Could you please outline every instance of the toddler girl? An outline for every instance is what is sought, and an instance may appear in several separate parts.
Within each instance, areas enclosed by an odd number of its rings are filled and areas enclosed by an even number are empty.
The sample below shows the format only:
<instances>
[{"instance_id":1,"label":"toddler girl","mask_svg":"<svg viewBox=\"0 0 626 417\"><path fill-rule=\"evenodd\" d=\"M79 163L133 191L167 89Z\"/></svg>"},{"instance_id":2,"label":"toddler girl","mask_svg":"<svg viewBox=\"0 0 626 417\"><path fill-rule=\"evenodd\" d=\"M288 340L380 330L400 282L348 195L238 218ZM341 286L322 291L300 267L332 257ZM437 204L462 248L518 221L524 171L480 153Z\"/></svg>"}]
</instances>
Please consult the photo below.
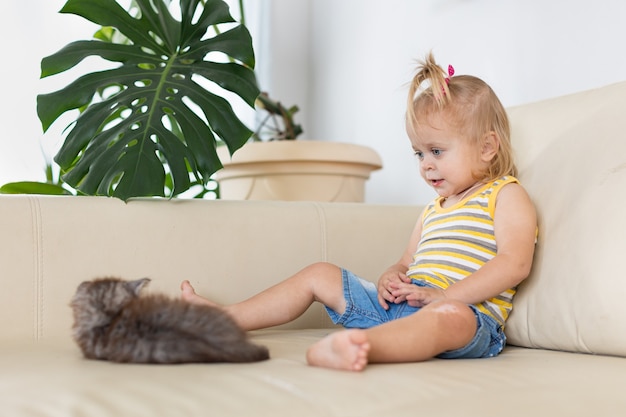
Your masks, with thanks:
<instances>
[{"instance_id":1,"label":"toddler girl","mask_svg":"<svg viewBox=\"0 0 626 417\"><path fill-rule=\"evenodd\" d=\"M315 301L322 303L335 323L343 325L347 330L332 333L309 348L306 359L310 365L361 372L369 363L413 362L434 358L472 358L491 357L499 354L505 345L504 324L511 310L515 288L530 273L536 234L536 214L528 195L517 180L512 154L508 119L504 108L490 87L480 79L470 76L453 76L452 68L445 72L430 55L420 65L410 87L406 120L407 131L424 180L434 188L439 196L425 208L400 259L386 270L375 285L335 265L324 263L310 265L286 280L240 303L222 307L246 330L264 328L288 322L298 317ZM182 285L182 297L189 302L213 304L197 294L186 280Z\"/></svg>"}]
</instances>

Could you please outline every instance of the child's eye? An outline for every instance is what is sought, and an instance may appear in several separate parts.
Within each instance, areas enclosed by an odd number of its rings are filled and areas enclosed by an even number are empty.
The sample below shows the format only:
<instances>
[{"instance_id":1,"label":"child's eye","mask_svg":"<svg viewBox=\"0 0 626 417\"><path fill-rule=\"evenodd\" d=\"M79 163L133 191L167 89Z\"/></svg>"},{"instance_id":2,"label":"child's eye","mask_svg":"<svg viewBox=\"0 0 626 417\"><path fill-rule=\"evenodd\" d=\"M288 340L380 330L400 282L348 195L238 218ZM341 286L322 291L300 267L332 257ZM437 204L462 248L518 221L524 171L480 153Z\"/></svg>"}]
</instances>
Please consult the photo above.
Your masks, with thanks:
<instances>
[{"instance_id":1,"label":"child's eye","mask_svg":"<svg viewBox=\"0 0 626 417\"><path fill-rule=\"evenodd\" d=\"M414 153L416 157L420 160L424 159L423 158L423 152L419 151L415 151Z\"/></svg>"},{"instance_id":2,"label":"child's eye","mask_svg":"<svg viewBox=\"0 0 626 417\"><path fill-rule=\"evenodd\" d=\"M431 151L434 156L441 156L443 151L441 149L433 148Z\"/></svg>"}]
</instances>

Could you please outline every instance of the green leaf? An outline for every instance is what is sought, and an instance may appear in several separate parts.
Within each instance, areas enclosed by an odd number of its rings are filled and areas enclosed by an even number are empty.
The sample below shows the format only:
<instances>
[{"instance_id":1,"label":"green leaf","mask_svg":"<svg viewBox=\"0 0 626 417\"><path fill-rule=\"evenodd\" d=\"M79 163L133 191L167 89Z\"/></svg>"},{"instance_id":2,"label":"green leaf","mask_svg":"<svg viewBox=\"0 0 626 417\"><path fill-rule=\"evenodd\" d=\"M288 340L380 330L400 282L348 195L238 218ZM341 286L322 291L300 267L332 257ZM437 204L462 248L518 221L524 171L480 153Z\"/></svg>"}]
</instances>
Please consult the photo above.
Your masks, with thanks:
<instances>
[{"instance_id":1,"label":"green leaf","mask_svg":"<svg viewBox=\"0 0 626 417\"><path fill-rule=\"evenodd\" d=\"M194 44L194 48L188 52L189 56L201 59L209 53L215 51L224 53L233 58L243 63L249 67L254 68L255 64L255 58L250 45L252 41L248 31L243 26L239 26L212 38L200 41Z\"/></svg>"},{"instance_id":2,"label":"green leaf","mask_svg":"<svg viewBox=\"0 0 626 417\"><path fill-rule=\"evenodd\" d=\"M103 182L100 186L105 186L111 183L115 175L119 174L121 177L115 186L113 190L105 190L111 195L126 201L135 195L133 190L138 189L145 190L145 195L158 196L164 196L165 171L162 164L155 152L155 144L147 140L145 143L136 145L129 147L125 147L124 154L118 160L117 164L110 168L108 181ZM104 195L105 191L103 188L98 191Z\"/></svg>"},{"instance_id":3,"label":"green leaf","mask_svg":"<svg viewBox=\"0 0 626 417\"><path fill-rule=\"evenodd\" d=\"M187 44L193 44L202 38L210 26L225 23L235 22L229 12L229 8L227 4L220 0L205 0L203 5L202 14L196 23L193 22L196 11L200 0L180 0L182 19L182 43Z\"/></svg>"},{"instance_id":4,"label":"green leaf","mask_svg":"<svg viewBox=\"0 0 626 417\"><path fill-rule=\"evenodd\" d=\"M68 0L61 10L61 13L75 14L101 26L107 26L114 27L131 40L135 45L147 47L156 51L166 52L163 45L159 44L150 34L150 30L160 32L161 28L154 26L151 27L145 19L137 19L133 17L114 0ZM163 0L157 0L157 2L163 3Z\"/></svg>"},{"instance_id":5,"label":"green leaf","mask_svg":"<svg viewBox=\"0 0 626 417\"><path fill-rule=\"evenodd\" d=\"M25 181L23 182L18 182L8 183L0 187L0 194L30 194L53 195L71 195L70 192L59 185L46 183Z\"/></svg>"},{"instance_id":6,"label":"green leaf","mask_svg":"<svg viewBox=\"0 0 626 417\"><path fill-rule=\"evenodd\" d=\"M148 0L135 0L141 11L141 19L147 23L147 26L154 29L154 33L163 41L166 47L170 52L174 52L180 44L180 38L181 32L180 23L175 20L171 15L166 4L162 1L152 2Z\"/></svg>"},{"instance_id":7,"label":"green leaf","mask_svg":"<svg viewBox=\"0 0 626 417\"><path fill-rule=\"evenodd\" d=\"M164 195L166 189L174 196L186 190L192 185L191 177L207 182L213 173L222 167L215 150L217 138L225 142L232 153L241 147L252 133L239 119L228 102L217 89L209 91L197 82L201 78L235 94L252 108L259 93L253 70L255 60L251 37L244 26L236 26L215 36L212 25L234 22L223 0L180 0L181 21L176 20L169 11L167 0L134 0L140 10L139 17L133 17L114 0L68 0L61 12L76 14L100 25L112 27L129 38L116 43L97 40L73 42L41 61L41 77L52 76L77 66L87 57L98 56L119 66L83 75L59 91L38 95L37 112L45 132L65 112L76 109L83 110L66 130L66 137L55 159L64 173L63 180L83 194L110 195L125 199L137 196ZM221 53L224 58L215 58L215 53Z\"/></svg>"},{"instance_id":8,"label":"green leaf","mask_svg":"<svg viewBox=\"0 0 626 417\"><path fill-rule=\"evenodd\" d=\"M195 73L202 76L207 79L212 81L227 90L234 92L244 100L248 105L253 106L258 95L258 89L255 78L253 73L246 68L234 63L212 63L201 61L194 65L194 69Z\"/></svg>"},{"instance_id":9,"label":"green leaf","mask_svg":"<svg viewBox=\"0 0 626 417\"><path fill-rule=\"evenodd\" d=\"M60 73L73 67L86 58L90 56L99 56L109 61L124 62L128 64L137 63L144 63L145 59L150 59L149 63L157 64L161 61L155 56L148 56L139 48L133 45L115 44L101 41L91 40L84 40L70 43L56 53L48 57L43 58L41 65L42 70L41 75L42 78Z\"/></svg>"}]
</instances>

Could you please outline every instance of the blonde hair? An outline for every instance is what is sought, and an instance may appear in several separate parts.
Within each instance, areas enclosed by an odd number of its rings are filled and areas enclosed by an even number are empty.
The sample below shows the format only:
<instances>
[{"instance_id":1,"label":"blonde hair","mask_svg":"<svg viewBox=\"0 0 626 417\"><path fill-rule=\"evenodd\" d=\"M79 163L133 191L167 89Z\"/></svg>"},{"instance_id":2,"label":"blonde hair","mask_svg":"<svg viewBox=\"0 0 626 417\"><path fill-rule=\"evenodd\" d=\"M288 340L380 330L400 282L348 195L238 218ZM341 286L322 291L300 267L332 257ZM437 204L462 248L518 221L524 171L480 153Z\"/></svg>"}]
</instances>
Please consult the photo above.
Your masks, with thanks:
<instances>
[{"instance_id":1,"label":"blonde hair","mask_svg":"<svg viewBox=\"0 0 626 417\"><path fill-rule=\"evenodd\" d=\"M517 176L510 138L510 129L509 122L505 109L489 85L477 77L466 75L450 77L435 61L431 52L425 60L420 62L409 89L406 118L407 126L411 134L416 135L420 124L425 123L435 114L441 114L450 126L477 146L481 146L484 136L493 132L499 140L498 150L486 172L476 174L477 180L488 181L507 175ZM426 82L427 88L422 87Z\"/></svg>"}]
</instances>

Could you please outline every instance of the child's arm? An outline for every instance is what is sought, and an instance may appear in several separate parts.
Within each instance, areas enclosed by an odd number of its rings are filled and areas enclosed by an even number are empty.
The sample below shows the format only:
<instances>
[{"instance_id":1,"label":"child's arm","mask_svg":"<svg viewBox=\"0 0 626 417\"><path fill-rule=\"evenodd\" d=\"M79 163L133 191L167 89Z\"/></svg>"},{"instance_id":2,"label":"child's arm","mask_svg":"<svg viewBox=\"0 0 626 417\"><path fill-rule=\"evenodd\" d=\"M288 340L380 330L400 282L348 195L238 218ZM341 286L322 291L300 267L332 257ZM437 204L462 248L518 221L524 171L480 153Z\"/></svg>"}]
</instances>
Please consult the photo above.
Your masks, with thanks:
<instances>
[{"instance_id":1,"label":"child's arm","mask_svg":"<svg viewBox=\"0 0 626 417\"><path fill-rule=\"evenodd\" d=\"M512 183L503 187L497 197L494 224L494 231L497 244L497 255L489 261L473 274L443 290L438 289L418 287L407 282L389 284L394 289L391 296L400 301L405 300L414 305L422 306L439 299L453 299L469 304L476 304L496 296L504 291L517 285L529 275L534 252L537 222L535 209L526 191L518 184Z\"/></svg>"},{"instance_id":2,"label":"child's arm","mask_svg":"<svg viewBox=\"0 0 626 417\"><path fill-rule=\"evenodd\" d=\"M421 236L423 212L414 228L410 237L409 242L402 256L398 262L388 268L381 276L378 281L378 300L381 306L386 310L389 308L387 302L396 303L396 297L390 293L394 290L393 283L411 282L411 280L406 276L409 266L413 261L413 257Z\"/></svg>"}]
</instances>

